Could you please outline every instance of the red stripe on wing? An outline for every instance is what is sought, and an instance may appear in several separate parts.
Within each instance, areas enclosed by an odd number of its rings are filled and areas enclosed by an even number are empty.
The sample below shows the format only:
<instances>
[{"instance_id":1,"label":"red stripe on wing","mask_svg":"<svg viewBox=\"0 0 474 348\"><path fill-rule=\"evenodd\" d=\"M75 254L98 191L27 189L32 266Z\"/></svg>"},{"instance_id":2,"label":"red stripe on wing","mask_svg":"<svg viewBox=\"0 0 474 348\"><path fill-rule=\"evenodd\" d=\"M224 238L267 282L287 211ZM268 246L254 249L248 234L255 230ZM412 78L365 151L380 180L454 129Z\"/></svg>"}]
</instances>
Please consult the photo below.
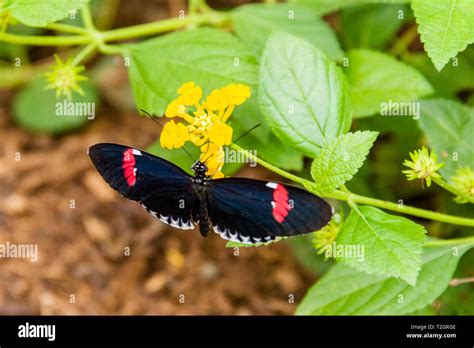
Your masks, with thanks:
<instances>
[{"instance_id":1,"label":"red stripe on wing","mask_svg":"<svg viewBox=\"0 0 474 348\"><path fill-rule=\"evenodd\" d=\"M272 212L275 220L280 223L283 223L288 214L291 209L289 205L288 197L288 192L286 188L281 184L277 184L277 185L273 192L273 201L274 203Z\"/></svg>"},{"instance_id":2,"label":"red stripe on wing","mask_svg":"<svg viewBox=\"0 0 474 348\"><path fill-rule=\"evenodd\" d=\"M122 167L124 172L124 176L126 179L128 186L133 186L136 182L136 166L135 168L136 162L135 157L133 153L133 149L129 148L123 152Z\"/></svg>"}]
</instances>

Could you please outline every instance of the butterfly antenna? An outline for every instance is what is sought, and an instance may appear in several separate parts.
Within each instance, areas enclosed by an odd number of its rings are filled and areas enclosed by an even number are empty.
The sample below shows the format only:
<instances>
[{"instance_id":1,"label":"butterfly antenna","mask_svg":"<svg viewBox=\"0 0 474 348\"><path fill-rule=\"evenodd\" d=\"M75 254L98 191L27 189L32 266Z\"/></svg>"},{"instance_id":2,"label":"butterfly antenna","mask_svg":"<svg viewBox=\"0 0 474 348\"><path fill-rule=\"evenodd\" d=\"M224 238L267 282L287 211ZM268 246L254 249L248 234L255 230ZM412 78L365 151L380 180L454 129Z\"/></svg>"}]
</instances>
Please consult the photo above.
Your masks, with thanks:
<instances>
[{"instance_id":1,"label":"butterfly antenna","mask_svg":"<svg viewBox=\"0 0 474 348\"><path fill-rule=\"evenodd\" d=\"M235 141L232 142L234 143L238 143L236 142L242 139L242 138L246 136L251 132L257 128L261 126L261 124L257 124L251 128L238 137Z\"/></svg>"},{"instance_id":2,"label":"butterfly antenna","mask_svg":"<svg viewBox=\"0 0 474 348\"><path fill-rule=\"evenodd\" d=\"M177 140L171 133L167 131L161 123L157 120L157 116L149 113L145 110L144 109L140 109L141 112L150 117L150 119L162 128L162 131L168 132L166 133L175 140ZM194 163L196 161L190 153L183 147L179 148L182 149L191 159Z\"/></svg>"}]
</instances>

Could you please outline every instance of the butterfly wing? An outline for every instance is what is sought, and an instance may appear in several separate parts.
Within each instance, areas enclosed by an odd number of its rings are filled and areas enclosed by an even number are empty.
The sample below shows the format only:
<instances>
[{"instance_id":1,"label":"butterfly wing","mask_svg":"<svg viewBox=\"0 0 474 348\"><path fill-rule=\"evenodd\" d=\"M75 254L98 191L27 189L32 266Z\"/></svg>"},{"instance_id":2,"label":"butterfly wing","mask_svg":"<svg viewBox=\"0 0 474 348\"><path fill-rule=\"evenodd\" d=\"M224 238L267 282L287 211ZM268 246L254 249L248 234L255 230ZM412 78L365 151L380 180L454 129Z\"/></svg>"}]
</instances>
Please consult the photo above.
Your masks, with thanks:
<instances>
[{"instance_id":1,"label":"butterfly wing","mask_svg":"<svg viewBox=\"0 0 474 348\"><path fill-rule=\"evenodd\" d=\"M332 207L322 199L302 189L278 183L241 178L225 178L212 181L208 191L208 207L210 219L215 232L225 239L249 244L270 241L278 237L299 235L319 230L330 221L332 214Z\"/></svg>"},{"instance_id":2,"label":"butterfly wing","mask_svg":"<svg viewBox=\"0 0 474 348\"><path fill-rule=\"evenodd\" d=\"M162 221L175 227L185 229L193 229L197 218L193 212L197 212L198 201L193 191L191 176L170 162L140 150L117 144L101 143L90 147L88 153L97 170L108 184L125 197L140 202L148 212Z\"/></svg>"}]
</instances>

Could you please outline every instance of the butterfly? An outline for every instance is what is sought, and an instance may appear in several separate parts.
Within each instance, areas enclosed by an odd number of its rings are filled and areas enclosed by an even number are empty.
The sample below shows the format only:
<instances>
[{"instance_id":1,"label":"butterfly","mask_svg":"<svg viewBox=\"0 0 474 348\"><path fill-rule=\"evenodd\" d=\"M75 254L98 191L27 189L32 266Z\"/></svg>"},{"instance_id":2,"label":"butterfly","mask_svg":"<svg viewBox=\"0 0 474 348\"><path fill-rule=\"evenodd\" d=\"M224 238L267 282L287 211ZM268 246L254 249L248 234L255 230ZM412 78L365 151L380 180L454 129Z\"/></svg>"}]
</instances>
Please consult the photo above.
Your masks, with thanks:
<instances>
[{"instance_id":1,"label":"butterfly","mask_svg":"<svg viewBox=\"0 0 474 348\"><path fill-rule=\"evenodd\" d=\"M247 244L263 243L272 241L276 238L304 234L319 230L329 222L333 213L332 208L326 201L302 189L280 183L243 178L221 178L213 180L206 174L208 167L200 161L196 161L192 167L194 175L190 175L173 163L133 147L110 143L99 143L89 148L88 153L97 170L108 184L126 198L139 202L151 215L176 228L185 229L193 229L199 225L201 235L205 237L211 229L224 239Z\"/></svg>"}]
</instances>

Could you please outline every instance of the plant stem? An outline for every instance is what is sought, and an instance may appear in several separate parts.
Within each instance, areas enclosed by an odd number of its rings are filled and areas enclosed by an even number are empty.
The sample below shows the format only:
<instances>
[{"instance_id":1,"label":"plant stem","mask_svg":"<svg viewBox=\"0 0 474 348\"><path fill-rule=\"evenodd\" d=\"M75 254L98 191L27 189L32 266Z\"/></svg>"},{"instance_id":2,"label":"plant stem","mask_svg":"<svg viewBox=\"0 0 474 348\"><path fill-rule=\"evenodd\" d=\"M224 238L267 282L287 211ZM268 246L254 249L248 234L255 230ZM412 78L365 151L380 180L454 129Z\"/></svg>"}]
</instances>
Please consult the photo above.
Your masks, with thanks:
<instances>
[{"instance_id":1,"label":"plant stem","mask_svg":"<svg viewBox=\"0 0 474 348\"><path fill-rule=\"evenodd\" d=\"M79 64L85 60L91 54L97 49L97 44L96 42L93 42L85 46L73 59L71 63L73 67Z\"/></svg>"},{"instance_id":2,"label":"plant stem","mask_svg":"<svg viewBox=\"0 0 474 348\"><path fill-rule=\"evenodd\" d=\"M93 32L97 30L96 29L93 23L92 16L89 5L89 3L86 3L81 9L82 21L83 19L84 26L89 32Z\"/></svg>"},{"instance_id":3,"label":"plant stem","mask_svg":"<svg viewBox=\"0 0 474 348\"><path fill-rule=\"evenodd\" d=\"M444 189L452 193L456 196L464 198L471 203L474 203L474 197L468 195L461 191L441 178L435 177L431 179L438 185Z\"/></svg>"},{"instance_id":4,"label":"plant stem","mask_svg":"<svg viewBox=\"0 0 474 348\"><path fill-rule=\"evenodd\" d=\"M337 190L329 194L322 194L311 189L312 192L327 198L331 198L339 200L361 204L367 204L384 209L428 219L438 221L459 225L470 226L474 227L474 219L472 219L445 214L419 208L403 205L399 206L399 204L359 195L354 193ZM302 185L308 188L314 186L314 182L302 178L274 166L257 157L235 144L230 146L237 151L241 152L264 167L286 178Z\"/></svg>"},{"instance_id":5,"label":"plant stem","mask_svg":"<svg viewBox=\"0 0 474 348\"><path fill-rule=\"evenodd\" d=\"M59 32L69 33L74 34L78 34L82 35L83 34L87 34L87 30L82 27L71 25L59 23L51 23L44 27L46 29L53 30Z\"/></svg>"},{"instance_id":6,"label":"plant stem","mask_svg":"<svg viewBox=\"0 0 474 348\"><path fill-rule=\"evenodd\" d=\"M91 40L90 36L85 35L63 36L38 36L18 35L2 32L0 32L0 41L3 42L24 45L49 46L60 46L83 45L89 43Z\"/></svg>"},{"instance_id":7,"label":"plant stem","mask_svg":"<svg viewBox=\"0 0 474 348\"><path fill-rule=\"evenodd\" d=\"M409 46L418 35L417 29L417 25L413 25L407 30L406 30L404 34L399 38L388 52L390 54L396 56L400 55L406 52Z\"/></svg>"},{"instance_id":8,"label":"plant stem","mask_svg":"<svg viewBox=\"0 0 474 348\"><path fill-rule=\"evenodd\" d=\"M468 226L474 227L474 219L467 218L445 214L423 209L405 205L400 205L396 203L381 200L359 195L353 193L349 193L347 199L342 198L339 191L335 197L337 199L350 200L360 204L366 204L381 208L419 217L452 224ZM331 197L332 194L327 196Z\"/></svg>"},{"instance_id":9,"label":"plant stem","mask_svg":"<svg viewBox=\"0 0 474 348\"><path fill-rule=\"evenodd\" d=\"M474 283L474 277L470 277L466 278L456 278L452 279L449 283L450 286L457 286L463 284L470 283Z\"/></svg>"},{"instance_id":10,"label":"plant stem","mask_svg":"<svg viewBox=\"0 0 474 348\"><path fill-rule=\"evenodd\" d=\"M145 36L157 34L183 28L189 25L196 24L212 24L218 26L226 23L229 19L228 15L215 12L210 12L202 14L188 15L182 19L180 18L172 18L155 22L137 25L124 28L115 29L103 32L102 33L102 37L106 42L113 41L125 40Z\"/></svg>"},{"instance_id":11,"label":"plant stem","mask_svg":"<svg viewBox=\"0 0 474 348\"><path fill-rule=\"evenodd\" d=\"M431 247L436 246L450 245L461 244L474 244L474 237L464 237L466 238L446 239L429 240L425 242L425 246Z\"/></svg>"},{"instance_id":12,"label":"plant stem","mask_svg":"<svg viewBox=\"0 0 474 348\"><path fill-rule=\"evenodd\" d=\"M233 143L231 147L237 151L244 153L249 158L255 161L259 164L268 169L280 175L281 176L293 181L302 185L304 185L306 180L290 173L283 170L263 160L252 154L246 150L237 145Z\"/></svg>"}]
</instances>

